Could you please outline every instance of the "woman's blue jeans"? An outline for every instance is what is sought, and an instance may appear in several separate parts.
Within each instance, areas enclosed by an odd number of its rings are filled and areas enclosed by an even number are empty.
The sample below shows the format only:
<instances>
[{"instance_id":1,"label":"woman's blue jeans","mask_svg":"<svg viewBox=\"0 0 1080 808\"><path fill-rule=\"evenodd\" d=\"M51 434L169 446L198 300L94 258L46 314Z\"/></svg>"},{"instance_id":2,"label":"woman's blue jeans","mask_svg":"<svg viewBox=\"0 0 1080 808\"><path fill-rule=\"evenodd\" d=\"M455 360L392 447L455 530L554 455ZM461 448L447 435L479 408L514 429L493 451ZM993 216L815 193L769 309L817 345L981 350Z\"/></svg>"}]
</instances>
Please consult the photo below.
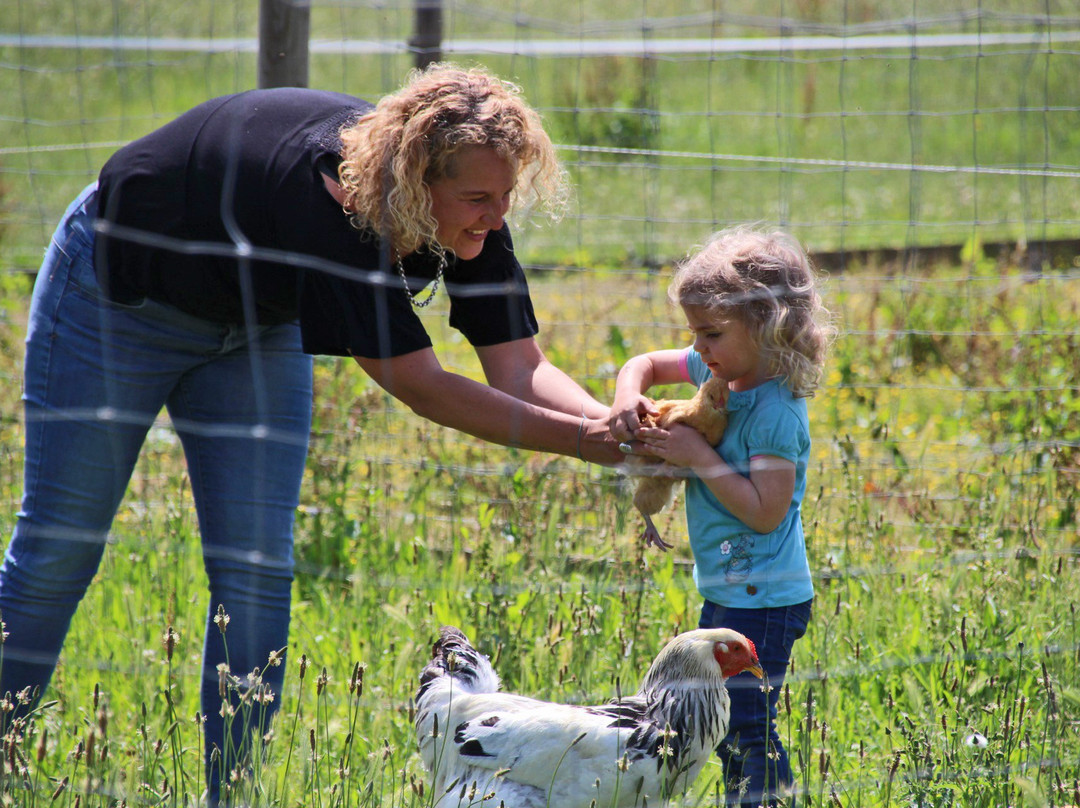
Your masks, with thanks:
<instances>
[{"instance_id":1,"label":"woman's blue jeans","mask_svg":"<svg viewBox=\"0 0 1080 808\"><path fill-rule=\"evenodd\" d=\"M727 805L754 808L762 804L772 806L789 791L793 783L789 758L776 730L777 704L795 641L804 635L811 615L812 601L786 607L751 609L726 607L705 600L698 623L700 628L726 627L739 631L754 642L769 685L768 693L762 687L765 682L746 672L731 678L727 683L730 699L730 720L728 734L717 749L724 771Z\"/></svg>"},{"instance_id":2,"label":"woman's blue jeans","mask_svg":"<svg viewBox=\"0 0 1080 808\"><path fill-rule=\"evenodd\" d=\"M238 764L260 720L243 721L239 711L226 741L217 665L227 660L242 689L252 684L245 676L258 668L268 689L280 694L285 666L267 667L268 655L287 646L293 566L292 528L307 451L312 401L312 360L301 352L298 326L222 326L149 300L130 307L107 301L97 284L93 258L95 195L92 185L70 206L47 251L33 291L26 346L24 403L26 437L24 492L13 535L0 568L0 614L7 632L0 671L0 693L46 690L74 612L99 567L108 534L148 431L164 406L183 444L198 519L209 594L201 689L208 766L215 745L223 756L208 773L211 800L216 799L220 772ZM230 618L224 637L213 621L220 606Z\"/></svg>"}]
</instances>

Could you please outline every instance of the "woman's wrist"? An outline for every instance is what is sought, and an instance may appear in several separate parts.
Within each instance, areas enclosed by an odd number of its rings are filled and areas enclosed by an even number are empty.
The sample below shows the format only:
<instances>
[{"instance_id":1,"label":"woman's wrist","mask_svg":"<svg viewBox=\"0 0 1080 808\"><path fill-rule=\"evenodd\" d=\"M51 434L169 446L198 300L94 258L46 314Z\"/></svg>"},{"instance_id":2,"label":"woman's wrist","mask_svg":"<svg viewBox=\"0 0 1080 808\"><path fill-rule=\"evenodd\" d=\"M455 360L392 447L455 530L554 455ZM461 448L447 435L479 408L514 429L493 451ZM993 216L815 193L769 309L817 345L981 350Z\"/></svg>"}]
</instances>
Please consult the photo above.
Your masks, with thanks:
<instances>
[{"instance_id":1,"label":"woman's wrist","mask_svg":"<svg viewBox=\"0 0 1080 808\"><path fill-rule=\"evenodd\" d=\"M613 438L611 434L605 419L590 418L588 414L576 424L574 437L575 443L574 453L567 452L573 457L575 453L583 461L589 463L597 463L605 465L617 465L625 461L625 457L618 449L618 441Z\"/></svg>"}]
</instances>

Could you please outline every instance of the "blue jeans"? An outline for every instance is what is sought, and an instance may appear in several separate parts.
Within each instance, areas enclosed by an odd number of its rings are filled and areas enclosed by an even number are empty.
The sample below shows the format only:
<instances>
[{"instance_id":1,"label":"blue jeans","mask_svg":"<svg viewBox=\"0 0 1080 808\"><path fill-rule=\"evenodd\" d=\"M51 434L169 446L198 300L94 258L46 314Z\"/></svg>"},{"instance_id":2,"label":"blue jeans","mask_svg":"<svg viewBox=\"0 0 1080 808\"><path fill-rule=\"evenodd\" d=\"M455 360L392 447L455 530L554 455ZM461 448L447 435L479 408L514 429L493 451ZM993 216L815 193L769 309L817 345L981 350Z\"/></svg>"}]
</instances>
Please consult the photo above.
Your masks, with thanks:
<instances>
[{"instance_id":1,"label":"blue jeans","mask_svg":"<svg viewBox=\"0 0 1080 808\"><path fill-rule=\"evenodd\" d=\"M245 676L257 667L270 690L280 694L285 666L267 667L269 653L287 647L293 567L292 528L307 451L312 401L312 359L301 352L298 325L228 326L202 320L148 299L131 306L108 302L95 279L93 252L96 187L90 186L72 203L56 231L36 280L29 316L23 397L26 427L24 493L13 534L0 569L0 612L9 635L3 646L0 693L29 689L40 696L49 682L75 610L100 565L107 536L148 431L162 408L166 407L184 448L200 530L209 594L201 686L208 767L215 745L223 756L208 773L211 801L215 801L220 773L241 761L252 730L260 730L270 712L245 723L238 712L226 739L217 667L228 659L231 672L241 678L240 691L252 684ZM212 620L220 606L230 618L224 637Z\"/></svg>"},{"instance_id":2,"label":"blue jeans","mask_svg":"<svg viewBox=\"0 0 1080 808\"><path fill-rule=\"evenodd\" d=\"M730 697L730 720L728 733L716 751L723 765L727 805L751 808L762 804L775 805L793 783L789 759L776 730L777 704L795 641L804 635L811 615L812 600L794 606L754 609L725 607L705 600L698 623L700 628L726 627L739 631L754 642L770 688L767 693L762 690L763 682L745 671L726 682Z\"/></svg>"}]
</instances>

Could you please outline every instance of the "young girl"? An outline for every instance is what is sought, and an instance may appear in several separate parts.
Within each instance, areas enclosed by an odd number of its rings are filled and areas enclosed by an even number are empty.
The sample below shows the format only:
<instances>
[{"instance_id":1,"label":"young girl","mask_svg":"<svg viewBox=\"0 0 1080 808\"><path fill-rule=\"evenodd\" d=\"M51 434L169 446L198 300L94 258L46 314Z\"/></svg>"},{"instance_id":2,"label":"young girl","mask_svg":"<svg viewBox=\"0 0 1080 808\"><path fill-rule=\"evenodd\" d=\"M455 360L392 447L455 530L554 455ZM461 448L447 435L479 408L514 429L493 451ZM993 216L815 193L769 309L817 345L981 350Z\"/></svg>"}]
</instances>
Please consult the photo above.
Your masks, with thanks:
<instances>
[{"instance_id":1,"label":"young girl","mask_svg":"<svg viewBox=\"0 0 1080 808\"><path fill-rule=\"evenodd\" d=\"M742 674L727 683L731 698L730 732L717 751L723 762L728 805L776 805L793 784L789 760L775 728L776 706L794 642L804 634L810 616L813 591L799 510L805 491L810 445L806 400L818 386L831 329L815 286L815 274L801 246L786 234L741 227L722 232L677 268L668 295L684 312L694 339L691 349L653 351L630 359L619 373L609 425L615 439L634 442L635 450L689 471L685 500L690 545L695 559L694 580L704 599L699 627L727 626L753 639L767 675L768 688ZM695 430L679 423L668 430L642 426L642 416L655 409L644 393L653 386L690 381L700 386L710 375L728 381L728 425L715 449Z\"/></svg>"}]
</instances>

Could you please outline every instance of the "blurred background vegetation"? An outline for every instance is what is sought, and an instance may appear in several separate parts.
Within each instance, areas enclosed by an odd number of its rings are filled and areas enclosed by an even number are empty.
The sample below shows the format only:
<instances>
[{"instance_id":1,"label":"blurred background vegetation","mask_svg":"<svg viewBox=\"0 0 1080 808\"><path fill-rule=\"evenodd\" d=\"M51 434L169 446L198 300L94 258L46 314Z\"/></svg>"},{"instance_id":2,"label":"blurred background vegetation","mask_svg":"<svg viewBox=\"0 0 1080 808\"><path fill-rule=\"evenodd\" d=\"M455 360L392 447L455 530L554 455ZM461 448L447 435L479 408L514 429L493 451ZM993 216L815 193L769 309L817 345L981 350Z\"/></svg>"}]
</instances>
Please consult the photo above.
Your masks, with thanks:
<instances>
[{"instance_id":1,"label":"blurred background vegetation","mask_svg":"<svg viewBox=\"0 0 1080 808\"><path fill-rule=\"evenodd\" d=\"M1075 9L1061 0L1049 0L1036 10L1022 0L969 3L818 2L641 3L572 1L535 7L448 3L444 7L443 56L468 64L478 62L517 82L542 114L573 175L577 196L569 216L557 227L523 229L520 246L529 261L540 265L654 267L679 257L712 230L727 223L763 220L790 226L816 252L1000 242L1027 244L1076 236L1080 205L1075 192L1080 133L1076 120L1075 77L1080 70ZM256 86L257 2L119 3L114 0L17 0L0 31L0 97L5 98L0 128L4 236L0 248L3 264L33 270L56 217L117 145L143 134L204 99ZM403 44L413 31L413 3L315 4L311 13L310 85L374 99L398 87L415 58ZM729 51L732 38L764 44ZM566 46L559 56L538 50L554 42ZM661 43L699 42L691 53Z\"/></svg>"}]
</instances>

